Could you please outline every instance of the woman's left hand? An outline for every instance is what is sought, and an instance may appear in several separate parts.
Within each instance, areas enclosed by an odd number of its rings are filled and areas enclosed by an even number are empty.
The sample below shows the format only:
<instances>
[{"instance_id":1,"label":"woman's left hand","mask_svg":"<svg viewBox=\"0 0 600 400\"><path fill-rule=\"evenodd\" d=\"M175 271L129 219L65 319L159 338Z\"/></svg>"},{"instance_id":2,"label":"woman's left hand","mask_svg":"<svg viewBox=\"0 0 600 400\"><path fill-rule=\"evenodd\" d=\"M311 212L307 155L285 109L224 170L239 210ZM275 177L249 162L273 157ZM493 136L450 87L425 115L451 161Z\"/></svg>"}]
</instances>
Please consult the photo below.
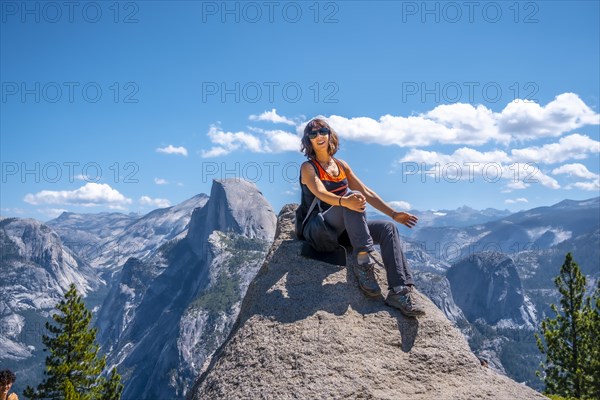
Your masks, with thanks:
<instances>
[{"instance_id":1,"label":"woman's left hand","mask_svg":"<svg viewBox=\"0 0 600 400\"><path fill-rule=\"evenodd\" d=\"M404 212L395 212L394 211L393 216L394 221L398 222L410 228L414 227L419 219L417 217L411 214Z\"/></svg>"}]
</instances>

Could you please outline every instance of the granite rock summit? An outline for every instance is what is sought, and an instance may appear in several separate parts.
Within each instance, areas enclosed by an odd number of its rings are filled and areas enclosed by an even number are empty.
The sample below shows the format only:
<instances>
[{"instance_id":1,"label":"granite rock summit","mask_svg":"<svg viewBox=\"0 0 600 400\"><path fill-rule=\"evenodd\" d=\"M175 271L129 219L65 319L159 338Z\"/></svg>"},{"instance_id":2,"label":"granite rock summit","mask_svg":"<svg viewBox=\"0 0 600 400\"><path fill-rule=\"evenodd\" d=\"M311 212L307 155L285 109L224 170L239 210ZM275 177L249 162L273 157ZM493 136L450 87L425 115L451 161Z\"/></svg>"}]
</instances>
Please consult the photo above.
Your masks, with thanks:
<instances>
[{"instance_id":1,"label":"granite rock summit","mask_svg":"<svg viewBox=\"0 0 600 400\"><path fill-rule=\"evenodd\" d=\"M404 317L400 312L385 305L383 297L371 299L365 297L358 288L350 267L341 267L303 258L299 255L301 243L293 237L293 221L295 205L285 205L280 213L274 242L260 270L249 287L236 323L227 341L218 349L190 392L187 399L303 399L326 398L397 399L545 399L541 394L483 366L471 351L463 335L429 299L419 294L428 314L418 319ZM387 287L384 271L379 271L378 278L383 289Z\"/></svg>"}]
</instances>

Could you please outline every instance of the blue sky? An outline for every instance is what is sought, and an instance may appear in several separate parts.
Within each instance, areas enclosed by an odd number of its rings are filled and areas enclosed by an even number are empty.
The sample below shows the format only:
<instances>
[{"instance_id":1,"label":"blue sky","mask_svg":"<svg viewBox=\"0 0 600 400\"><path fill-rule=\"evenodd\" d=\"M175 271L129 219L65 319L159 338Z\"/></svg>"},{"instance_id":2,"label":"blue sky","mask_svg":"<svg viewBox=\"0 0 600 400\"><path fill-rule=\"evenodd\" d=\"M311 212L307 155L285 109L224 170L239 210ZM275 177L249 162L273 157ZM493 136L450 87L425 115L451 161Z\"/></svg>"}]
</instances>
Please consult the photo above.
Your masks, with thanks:
<instances>
[{"instance_id":1,"label":"blue sky","mask_svg":"<svg viewBox=\"0 0 600 400\"><path fill-rule=\"evenodd\" d=\"M600 9L598 1L460 2L353 1L333 2L205 2L195 1L79 2L71 7L62 3L1 1L1 193L0 215L52 219L62 211L89 212L113 211L145 213L155 208L174 205L198 193L210 193L211 179L239 177L255 182L277 212L284 204L299 201L297 178L300 163L299 136L306 121L321 114L340 135L341 147L337 156L347 161L361 180L398 209L451 209L464 205L479 209L491 207L516 211L555 203L565 198L582 199L599 196Z\"/></svg>"}]
</instances>

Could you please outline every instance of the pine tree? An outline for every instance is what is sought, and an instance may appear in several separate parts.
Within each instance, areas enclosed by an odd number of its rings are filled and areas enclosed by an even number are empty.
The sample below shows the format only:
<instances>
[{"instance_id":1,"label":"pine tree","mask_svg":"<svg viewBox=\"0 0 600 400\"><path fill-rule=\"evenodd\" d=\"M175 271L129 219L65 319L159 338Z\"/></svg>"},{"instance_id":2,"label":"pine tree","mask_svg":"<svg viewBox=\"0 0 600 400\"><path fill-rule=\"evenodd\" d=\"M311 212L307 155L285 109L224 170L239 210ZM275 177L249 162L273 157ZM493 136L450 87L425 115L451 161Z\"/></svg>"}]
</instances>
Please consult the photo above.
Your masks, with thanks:
<instances>
[{"instance_id":1,"label":"pine tree","mask_svg":"<svg viewBox=\"0 0 600 400\"><path fill-rule=\"evenodd\" d=\"M600 340L600 280L598 280L593 296L586 299L582 314L582 318L585 329L587 333L584 337L584 350L589 356L585 358L582 367L585 376L583 384L583 393L594 399L600 399L600 345L598 341Z\"/></svg>"},{"instance_id":2,"label":"pine tree","mask_svg":"<svg viewBox=\"0 0 600 400\"><path fill-rule=\"evenodd\" d=\"M102 394L100 398L102 400L119 400L123 389L123 386L120 381L120 376L117 372L116 367L111 370L110 378L104 381L103 385Z\"/></svg>"},{"instance_id":3,"label":"pine tree","mask_svg":"<svg viewBox=\"0 0 600 400\"><path fill-rule=\"evenodd\" d=\"M63 386L64 399L67 400L80 400L81 398L75 391L73 385L69 379L65 379Z\"/></svg>"},{"instance_id":4,"label":"pine tree","mask_svg":"<svg viewBox=\"0 0 600 400\"><path fill-rule=\"evenodd\" d=\"M53 400L66 399L78 400L119 399L122 388L120 384L120 377L114 368L108 383L101 373L106 364L106 357L98 354L99 346L95 343L96 335L96 329L90 327L92 316L91 312L86 309L81 297L77 292L73 283L57 306L58 311L52 317L56 325L45 323L50 335L44 335L42 340L49 354L46 358L45 380L35 390L28 386L24 392L25 397L33 399L49 399ZM103 397L108 387L112 391L111 397Z\"/></svg>"},{"instance_id":5,"label":"pine tree","mask_svg":"<svg viewBox=\"0 0 600 400\"><path fill-rule=\"evenodd\" d=\"M556 305L552 304L551 308L556 314L555 318L548 317L543 320L540 328L541 334L535 334L538 347L541 352L546 355L546 361L541 364L543 374L538 370L538 376L542 376L545 384L545 393L582 399L594 398L592 386L597 383L597 376L590 375L593 371L597 371L598 363L597 335L594 338L594 330L597 334L598 305L596 296L596 304L593 308L589 298L584 301L586 279L582 274L577 263L573 261L571 253L567 253L559 274L554 281L561 295L560 304L560 311Z\"/></svg>"}]
</instances>

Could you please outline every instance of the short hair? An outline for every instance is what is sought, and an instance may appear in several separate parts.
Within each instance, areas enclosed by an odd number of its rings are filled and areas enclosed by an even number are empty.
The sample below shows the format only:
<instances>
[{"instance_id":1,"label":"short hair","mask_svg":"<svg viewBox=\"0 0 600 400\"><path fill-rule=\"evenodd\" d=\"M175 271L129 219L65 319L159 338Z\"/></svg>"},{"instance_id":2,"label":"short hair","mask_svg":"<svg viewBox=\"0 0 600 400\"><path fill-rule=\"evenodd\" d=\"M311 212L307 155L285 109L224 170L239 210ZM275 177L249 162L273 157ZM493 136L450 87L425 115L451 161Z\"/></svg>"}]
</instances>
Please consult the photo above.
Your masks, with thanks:
<instances>
[{"instance_id":1,"label":"short hair","mask_svg":"<svg viewBox=\"0 0 600 400\"><path fill-rule=\"evenodd\" d=\"M301 150L307 158L315 158L316 154L314 150L310 139L307 135L312 131L324 127L330 129L328 155L334 155L338 151L339 147L339 140L336 132L329 125L326 121L320 118L315 118L308 122L304 129L304 134L301 141Z\"/></svg>"},{"instance_id":2,"label":"short hair","mask_svg":"<svg viewBox=\"0 0 600 400\"><path fill-rule=\"evenodd\" d=\"M10 370L7 369L5 370L0 371L0 386L6 386L13 383L16 379L16 375Z\"/></svg>"}]
</instances>

